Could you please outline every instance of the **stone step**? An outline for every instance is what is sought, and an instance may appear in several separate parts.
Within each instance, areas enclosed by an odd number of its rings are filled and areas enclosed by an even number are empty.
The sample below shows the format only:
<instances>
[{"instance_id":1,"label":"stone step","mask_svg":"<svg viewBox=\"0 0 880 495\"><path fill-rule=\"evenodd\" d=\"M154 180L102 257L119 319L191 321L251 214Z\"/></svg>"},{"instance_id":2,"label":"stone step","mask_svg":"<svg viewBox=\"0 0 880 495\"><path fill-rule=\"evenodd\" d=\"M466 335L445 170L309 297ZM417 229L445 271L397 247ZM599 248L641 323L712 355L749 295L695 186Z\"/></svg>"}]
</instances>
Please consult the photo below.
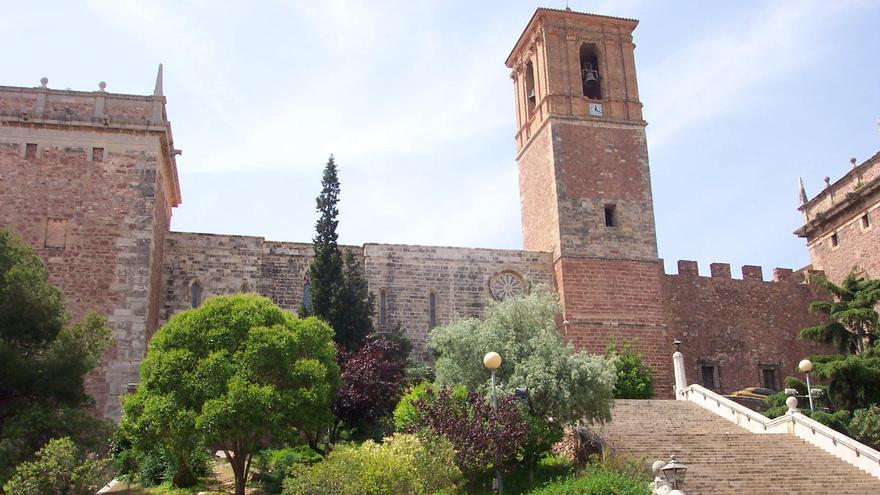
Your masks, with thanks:
<instances>
[{"instance_id":1,"label":"stone step","mask_svg":"<svg viewBox=\"0 0 880 495\"><path fill-rule=\"evenodd\" d=\"M836 495L880 494L880 480L793 436L782 434L755 434L691 402L668 400L618 400L615 405L612 422L593 428L613 452L643 461L648 465L657 460L667 460L674 452L678 460L689 466L685 490L689 495L764 494L805 494L832 493Z\"/></svg>"}]
</instances>

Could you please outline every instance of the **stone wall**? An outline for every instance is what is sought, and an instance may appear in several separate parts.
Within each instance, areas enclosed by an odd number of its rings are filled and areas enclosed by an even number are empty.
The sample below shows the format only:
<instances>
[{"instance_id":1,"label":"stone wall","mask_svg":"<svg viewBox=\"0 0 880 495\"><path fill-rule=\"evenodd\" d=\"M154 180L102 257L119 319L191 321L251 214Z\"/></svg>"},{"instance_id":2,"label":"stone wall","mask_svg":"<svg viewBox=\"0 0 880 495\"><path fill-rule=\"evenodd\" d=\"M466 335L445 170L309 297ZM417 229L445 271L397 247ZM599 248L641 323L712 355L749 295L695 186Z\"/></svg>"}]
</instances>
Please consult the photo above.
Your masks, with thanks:
<instances>
[{"instance_id":1,"label":"stone wall","mask_svg":"<svg viewBox=\"0 0 880 495\"><path fill-rule=\"evenodd\" d=\"M836 182L825 189L801 207L806 223L795 234L806 238L813 269L822 270L833 281L838 283L853 270L863 271L871 278L880 278L880 258L876 255L880 250L880 231L875 225L880 219L878 213L880 206L880 152L873 157L853 169Z\"/></svg>"},{"instance_id":2,"label":"stone wall","mask_svg":"<svg viewBox=\"0 0 880 495\"><path fill-rule=\"evenodd\" d=\"M711 264L711 277L699 276L696 261L678 261L678 275L665 275L663 282L663 295L668 313L668 334L681 340L688 382L706 385L701 374L703 365L717 367L715 389L725 394L751 386L762 386L762 369L775 369L777 391L782 388L784 377L796 374L797 363L808 355L834 352L832 347L799 340L797 336L801 329L818 324L820 320L808 313L807 308L810 303L823 297L813 286L806 284L789 269L774 269L774 281L764 281L761 268L756 266L742 266L743 280L731 279L730 265L722 263ZM668 360L672 349L667 346L663 352Z\"/></svg>"},{"instance_id":3,"label":"stone wall","mask_svg":"<svg viewBox=\"0 0 880 495\"><path fill-rule=\"evenodd\" d=\"M87 388L95 398L97 412L116 419L120 413L119 397L126 392L127 384L138 381L138 367L146 348L146 342L158 320L158 266L153 263L161 257L162 236L168 225L171 207L180 202L168 125L164 120L164 97L140 97L94 92L57 91L46 88L0 88L0 227L10 229L34 247L48 268L50 282L63 290L69 311L75 321L92 308L106 315L116 343L105 355L100 366L88 379Z\"/></svg>"},{"instance_id":4,"label":"stone wall","mask_svg":"<svg viewBox=\"0 0 880 495\"><path fill-rule=\"evenodd\" d=\"M542 284L553 288L550 253L504 250L377 244L367 244L362 247L344 246L355 251L365 270L370 289L377 297L374 324L378 331L389 331L399 324L413 342L416 360L430 361L425 345L431 321L429 305L432 293L434 301L434 323L438 325L448 323L459 317L482 316L487 303L492 300L489 284L495 274L512 273L521 276L527 287ZM248 291L255 291L270 298L285 309L297 312L303 303L304 286L308 279L308 265L312 256L312 244L268 241L257 237L171 232L166 236L164 273L165 297L162 314L163 322L175 313L192 307L192 284L199 283L204 297Z\"/></svg>"}]
</instances>

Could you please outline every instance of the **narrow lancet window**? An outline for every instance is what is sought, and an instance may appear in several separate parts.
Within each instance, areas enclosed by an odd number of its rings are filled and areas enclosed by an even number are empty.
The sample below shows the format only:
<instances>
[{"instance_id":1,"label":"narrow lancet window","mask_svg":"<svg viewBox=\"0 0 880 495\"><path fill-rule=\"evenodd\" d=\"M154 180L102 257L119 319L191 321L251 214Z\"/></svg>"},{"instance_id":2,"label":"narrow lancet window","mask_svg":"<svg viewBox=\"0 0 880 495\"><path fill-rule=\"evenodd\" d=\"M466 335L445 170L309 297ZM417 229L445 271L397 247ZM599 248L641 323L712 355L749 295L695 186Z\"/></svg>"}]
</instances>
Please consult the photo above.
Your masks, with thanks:
<instances>
[{"instance_id":1,"label":"narrow lancet window","mask_svg":"<svg viewBox=\"0 0 880 495\"><path fill-rule=\"evenodd\" d=\"M379 320L380 326L385 326L387 322L386 317L386 292L383 288L379 292Z\"/></svg>"},{"instance_id":2,"label":"narrow lancet window","mask_svg":"<svg viewBox=\"0 0 880 495\"><path fill-rule=\"evenodd\" d=\"M198 281L194 281L191 285L191 307L195 308L199 307L202 301L202 295L203 289L201 285Z\"/></svg>"},{"instance_id":3,"label":"narrow lancet window","mask_svg":"<svg viewBox=\"0 0 880 495\"><path fill-rule=\"evenodd\" d=\"M431 292L429 295L429 328L435 327L437 323L436 318L436 298L435 293Z\"/></svg>"}]
</instances>

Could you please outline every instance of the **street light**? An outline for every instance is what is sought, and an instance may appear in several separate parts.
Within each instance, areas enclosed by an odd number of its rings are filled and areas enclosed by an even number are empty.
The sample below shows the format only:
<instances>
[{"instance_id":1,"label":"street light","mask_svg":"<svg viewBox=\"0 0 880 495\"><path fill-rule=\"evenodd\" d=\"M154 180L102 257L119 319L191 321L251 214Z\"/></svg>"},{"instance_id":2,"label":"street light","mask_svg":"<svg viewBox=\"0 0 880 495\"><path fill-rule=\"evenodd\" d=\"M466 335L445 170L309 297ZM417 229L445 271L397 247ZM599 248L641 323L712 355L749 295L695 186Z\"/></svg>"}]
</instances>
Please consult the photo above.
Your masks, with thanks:
<instances>
[{"instance_id":1,"label":"street light","mask_svg":"<svg viewBox=\"0 0 880 495\"><path fill-rule=\"evenodd\" d=\"M671 488L674 490L678 490L683 485L687 469L687 466L678 462L674 454L670 457L670 461L666 465L662 467L662 471Z\"/></svg>"},{"instance_id":2,"label":"street light","mask_svg":"<svg viewBox=\"0 0 880 495\"><path fill-rule=\"evenodd\" d=\"M496 352L493 351L488 353L484 356L483 361L485 368L489 369L491 374L491 387L492 407L494 412L497 412L497 402L495 386L495 380L496 370L501 366L502 360L501 356ZM496 473L495 483L499 494L503 494L503 483L500 468L496 463L495 469Z\"/></svg>"},{"instance_id":3,"label":"street light","mask_svg":"<svg viewBox=\"0 0 880 495\"><path fill-rule=\"evenodd\" d=\"M808 359L804 359L800 361L798 366L799 370L804 373L806 377L807 393L809 400L809 404L811 412L814 412L813 393L811 387L809 375L813 368L812 362Z\"/></svg>"}]
</instances>

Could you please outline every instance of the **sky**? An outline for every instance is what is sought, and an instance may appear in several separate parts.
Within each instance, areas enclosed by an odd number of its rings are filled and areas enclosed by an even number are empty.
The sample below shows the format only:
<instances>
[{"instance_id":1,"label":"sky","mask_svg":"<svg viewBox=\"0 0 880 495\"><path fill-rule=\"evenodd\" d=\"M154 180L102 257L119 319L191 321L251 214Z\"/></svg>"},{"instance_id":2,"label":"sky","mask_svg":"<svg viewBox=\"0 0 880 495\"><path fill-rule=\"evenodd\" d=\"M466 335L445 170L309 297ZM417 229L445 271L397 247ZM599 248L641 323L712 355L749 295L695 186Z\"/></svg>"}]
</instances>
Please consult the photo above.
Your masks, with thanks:
<instances>
[{"instance_id":1,"label":"sky","mask_svg":"<svg viewBox=\"0 0 880 495\"><path fill-rule=\"evenodd\" d=\"M110 92L151 94L158 64L164 63L164 88L176 146L183 202L173 213L173 230L262 236L274 240L309 242L314 234L315 204L323 168L331 152L336 158L342 183L339 240L349 245L370 242L520 249L522 245L517 169L515 161L513 87L504 60L537 6L565 8L564 1L274 0L79 0L27 2L0 0L0 44L5 47L0 86L38 86L41 77L48 76L50 88L92 90L103 80ZM672 274L679 259L697 260L704 275L710 262L729 262L736 278L741 264L761 265L768 280L774 267L800 268L810 262L804 241L791 233L803 223L798 207L797 179L803 177L810 198L820 190L827 175L834 181L850 169L850 157L862 162L880 150L880 0L700 1L569 1L573 10L640 19L635 35L638 84L646 121L659 253Z\"/></svg>"}]
</instances>

